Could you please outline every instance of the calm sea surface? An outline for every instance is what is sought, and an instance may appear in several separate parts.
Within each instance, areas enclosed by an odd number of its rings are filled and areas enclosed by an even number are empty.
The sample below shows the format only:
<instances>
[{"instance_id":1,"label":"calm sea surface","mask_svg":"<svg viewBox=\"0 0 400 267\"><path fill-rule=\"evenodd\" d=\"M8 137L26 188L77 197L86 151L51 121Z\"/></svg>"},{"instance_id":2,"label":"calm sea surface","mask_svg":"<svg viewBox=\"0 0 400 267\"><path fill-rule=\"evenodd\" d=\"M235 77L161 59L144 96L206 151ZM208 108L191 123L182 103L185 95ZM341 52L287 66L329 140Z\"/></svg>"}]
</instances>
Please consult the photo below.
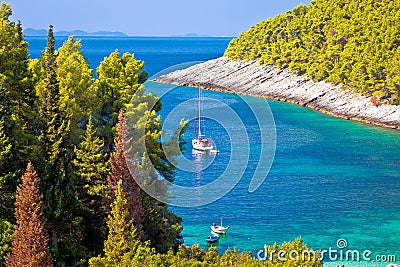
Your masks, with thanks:
<instances>
[{"instance_id":1,"label":"calm sea surface","mask_svg":"<svg viewBox=\"0 0 400 267\"><path fill-rule=\"evenodd\" d=\"M344 238L348 245L342 249L344 255L348 250L371 251L371 262L352 262L348 265L363 266L367 265L386 266L389 262L378 262L375 258L394 255L400 263L400 132L333 118L299 106L249 97L243 99L239 96L209 91L204 91L202 96L217 100L229 107L239 116L246 130L250 147L250 155L242 177L234 189L215 202L204 206L192 208L171 207L176 214L182 216L184 229L183 233L186 245L197 243L206 248L205 238L210 234L210 225L222 217L224 224L232 226L227 235L221 238L218 247L221 253L229 247L256 252L263 249L264 244L282 243L300 237L313 249L338 249L337 241ZM155 38L145 37L107 38L83 37L82 41L84 53L92 68L96 68L102 59L116 49L122 52L133 52L138 59L145 61L145 68L151 76L159 71L176 64L194 61L203 61L221 56L230 39L226 38ZM237 124L224 117L224 125L214 119L205 120L207 135L212 136L220 152L210 163L210 158L192 155L190 141L193 136L193 123L189 128L185 137L189 143L184 154L185 158L196 163L199 171L177 169L176 184L193 187L207 184L217 179L232 162L232 141L242 137L235 131ZM276 153L270 172L261 186L251 194L247 188L257 166L264 164L258 161L260 146L260 129L247 103L255 104L259 109L271 110L276 128ZM197 89L185 87L176 87L163 97L163 108L161 115L165 118L179 105L197 96ZM46 44L45 38L27 37L32 57L38 57ZM169 86L149 81L146 86L151 91L161 94L169 90ZM219 105L208 105L206 100L202 107L205 114L219 114ZM194 116L195 108L191 105L183 105L183 109L187 109L187 118ZM200 190L189 193L187 198L194 198L207 193ZM66 39L58 38L57 47Z\"/></svg>"}]
</instances>

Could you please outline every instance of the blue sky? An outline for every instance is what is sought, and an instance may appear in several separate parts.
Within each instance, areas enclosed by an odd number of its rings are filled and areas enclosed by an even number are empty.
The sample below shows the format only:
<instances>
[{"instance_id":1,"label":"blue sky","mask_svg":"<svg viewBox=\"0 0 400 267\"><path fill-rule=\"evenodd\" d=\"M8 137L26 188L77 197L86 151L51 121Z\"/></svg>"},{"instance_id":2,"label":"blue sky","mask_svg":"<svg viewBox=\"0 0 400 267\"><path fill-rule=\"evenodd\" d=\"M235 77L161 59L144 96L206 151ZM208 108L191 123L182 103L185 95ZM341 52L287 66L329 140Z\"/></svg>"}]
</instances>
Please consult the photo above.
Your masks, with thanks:
<instances>
[{"instance_id":1,"label":"blue sky","mask_svg":"<svg viewBox=\"0 0 400 267\"><path fill-rule=\"evenodd\" d=\"M89 32L102 30L115 31L121 31L129 35L144 36L165 36L192 33L222 36L236 36L250 27L260 21L291 9L300 4L309 4L311 0L230 0L139 0L98 0L94 1L84 0L61 0L57 1L51 0L6 0L13 8L13 21L21 20L24 28L47 28L49 24L53 24L56 31L81 29Z\"/></svg>"}]
</instances>

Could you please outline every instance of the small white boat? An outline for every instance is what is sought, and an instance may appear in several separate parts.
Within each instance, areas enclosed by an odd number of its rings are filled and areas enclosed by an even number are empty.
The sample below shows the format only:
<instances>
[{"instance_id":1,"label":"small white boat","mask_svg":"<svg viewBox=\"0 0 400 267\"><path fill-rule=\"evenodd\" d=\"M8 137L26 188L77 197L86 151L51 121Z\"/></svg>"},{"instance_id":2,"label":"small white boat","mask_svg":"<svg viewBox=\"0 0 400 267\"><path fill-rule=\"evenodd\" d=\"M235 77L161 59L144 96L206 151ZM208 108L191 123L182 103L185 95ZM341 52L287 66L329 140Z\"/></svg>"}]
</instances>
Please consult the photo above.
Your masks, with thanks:
<instances>
[{"instance_id":1,"label":"small white boat","mask_svg":"<svg viewBox=\"0 0 400 267\"><path fill-rule=\"evenodd\" d=\"M201 120L202 122L201 111L201 90L199 87L198 92L197 111L196 118L194 122L194 137L192 140L192 146L194 150L202 151L203 152L207 152L218 153L214 148L214 143L211 137L206 137L202 132L202 127Z\"/></svg>"},{"instance_id":2,"label":"small white boat","mask_svg":"<svg viewBox=\"0 0 400 267\"><path fill-rule=\"evenodd\" d=\"M223 227L222 222L222 217L220 220L220 225L216 225L214 222L212 226L210 226L212 232L218 234L226 234L226 233L230 227L231 226Z\"/></svg>"}]
</instances>

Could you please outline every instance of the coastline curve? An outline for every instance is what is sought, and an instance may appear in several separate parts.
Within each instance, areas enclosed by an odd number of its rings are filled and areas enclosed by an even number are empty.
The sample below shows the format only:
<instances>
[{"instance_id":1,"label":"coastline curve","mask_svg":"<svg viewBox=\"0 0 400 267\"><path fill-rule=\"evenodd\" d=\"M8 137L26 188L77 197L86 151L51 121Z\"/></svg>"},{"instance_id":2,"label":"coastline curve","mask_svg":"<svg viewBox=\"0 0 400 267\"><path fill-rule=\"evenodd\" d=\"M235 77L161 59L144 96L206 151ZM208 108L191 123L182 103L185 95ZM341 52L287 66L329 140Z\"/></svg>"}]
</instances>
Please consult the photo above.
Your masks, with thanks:
<instances>
[{"instance_id":1,"label":"coastline curve","mask_svg":"<svg viewBox=\"0 0 400 267\"><path fill-rule=\"evenodd\" d=\"M234 61L226 57L221 57L216 59L210 60L190 67L182 70L178 70L155 78L154 81L165 83L199 88L262 98L287 102L307 107L332 116L348 120L352 120L387 128L400 129L400 106L383 104L379 106L374 106L371 102L370 98L354 92L350 89L344 89L339 85L333 85L323 81L317 82L308 79L304 76L300 76L290 73L288 69L279 69L273 66L259 65L257 61Z\"/></svg>"}]
</instances>

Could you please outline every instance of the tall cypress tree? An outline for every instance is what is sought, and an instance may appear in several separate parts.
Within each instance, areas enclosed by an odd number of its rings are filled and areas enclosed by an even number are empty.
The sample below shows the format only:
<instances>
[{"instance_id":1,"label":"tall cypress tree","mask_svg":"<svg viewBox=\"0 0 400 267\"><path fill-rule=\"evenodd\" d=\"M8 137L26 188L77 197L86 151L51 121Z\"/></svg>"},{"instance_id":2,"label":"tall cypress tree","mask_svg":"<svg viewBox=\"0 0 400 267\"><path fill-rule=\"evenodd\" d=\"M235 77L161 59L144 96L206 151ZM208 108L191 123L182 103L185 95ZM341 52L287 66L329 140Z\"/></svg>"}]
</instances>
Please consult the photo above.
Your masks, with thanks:
<instances>
[{"instance_id":1,"label":"tall cypress tree","mask_svg":"<svg viewBox=\"0 0 400 267\"><path fill-rule=\"evenodd\" d=\"M49 239L47 225L42 211L43 203L43 197L40 193L39 186L40 180L32 164L29 162L26 172L22 178L22 184L18 187L15 205L16 205L15 216L17 220L17 224L15 228L14 239L12 246L12 252L7 266L13 267L26 266L37 267L48 266L52 266L51 256L49 252Z\"/></svg>"},{"instance_id":2,"label":"tall cypress tree","mask_svg":"<svg viewBox=\"0 0 400 267\"><path fill-rule=\"evenodd\" d=\"M59 108L59 84L56 71L56 54L54 46L55 41L51 24L48 33L48 43L44 54L45 60L45 79L46 97L44 102L40 103L41 115L43 122L44 128L39 138L39 157L41 164L40 172L41 178L41 187L44 197L45 207L44 211L49 223L49 227L51 232L53 247L53 257L56 264L62 264L63 261L70 263L80 260L78 254L81 249L79 245L82 239L80 210L80 206L77 197L74 178L71 163L71 154L72 149L68 143L70 128L70 124L68 116L62 113Z\"/></svg>"},{"instance_id":3,"label":"tall cypress tree","mask_svg":"<svg viewBox=\"0 0 400 267\"><path fill-rule=\"evenodd\" d=\"M51 121L54 116L55 115L59 114L59 100L60 96L59 87L59 82L57 78L56 54L55 47L55 40L53 31L53 27L51 24L49 27L47 41L47 45L44 56L45 58L45 80L46 86L45 99L45 103L41 103L42 105L42 114L47 121ZM61 119L59 116L56 116L58 124Z\"/></svg>"},{"instance_id":4,"label":"tall cypress tree","mask_svg":"<svg viewBox=\"0 0 400 267\"><path fill-rule=\"evenodd\" d=\"M124 146L123 137L125 125L124 113L122 110L119 114L117 128L117 136L114 141L115 148L115 152L112 153L110 158L111 168L111 172L107 178L107 182L110 189L109 197L106 201L106 211L111 202L115 199L115 192L117 188L118 181L122 181L123 188L127 194L128 208L130 218L134 219L134 223L136 228L138 237L142 238L142 225L144 218L144 211L143 209L140 188L131 174L126 161L124 153Z\"/></svg>"}]
</instances>

